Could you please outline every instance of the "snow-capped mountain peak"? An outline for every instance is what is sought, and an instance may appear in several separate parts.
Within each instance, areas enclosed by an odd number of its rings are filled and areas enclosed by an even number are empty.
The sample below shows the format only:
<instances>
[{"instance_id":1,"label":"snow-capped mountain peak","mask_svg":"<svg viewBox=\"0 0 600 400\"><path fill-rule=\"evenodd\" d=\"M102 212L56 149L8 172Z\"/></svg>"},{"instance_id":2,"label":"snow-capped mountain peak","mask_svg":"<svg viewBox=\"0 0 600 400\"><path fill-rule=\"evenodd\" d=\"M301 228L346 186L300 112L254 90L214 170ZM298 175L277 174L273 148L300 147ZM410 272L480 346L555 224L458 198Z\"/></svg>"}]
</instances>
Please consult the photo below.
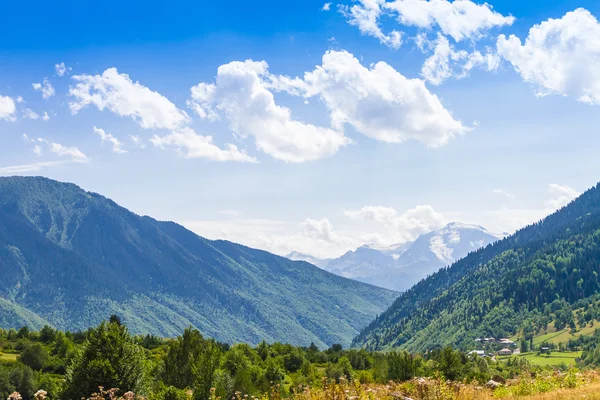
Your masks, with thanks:
<instances>
[{"instance_id":1,"label":"snow-capped mountain peak","mask_svg":"<svg viewBox=\"0 0 600 400\"><path fill-rule=\"evenodd\" d=\"M415 241L386 246L364 245L335 259L322 260L306 255L294 252L287 258L306 261L339 275L349 278L396 290L405 290L427 276L465 256L469 253L487 245L505 236L492 233L483 227L476 225L454 222L448 224L440 229L421 235Z\"/></svg>"}]
</instances>

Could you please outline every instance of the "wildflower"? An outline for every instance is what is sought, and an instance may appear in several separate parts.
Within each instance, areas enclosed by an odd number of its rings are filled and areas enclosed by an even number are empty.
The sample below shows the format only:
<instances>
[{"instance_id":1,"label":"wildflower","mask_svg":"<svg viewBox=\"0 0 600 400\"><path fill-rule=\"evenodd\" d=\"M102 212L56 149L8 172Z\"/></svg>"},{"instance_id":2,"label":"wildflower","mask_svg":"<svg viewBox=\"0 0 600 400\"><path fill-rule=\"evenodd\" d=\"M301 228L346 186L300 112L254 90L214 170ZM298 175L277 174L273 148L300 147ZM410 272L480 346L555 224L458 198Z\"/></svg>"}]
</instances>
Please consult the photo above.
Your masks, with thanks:
<instances>
[{"instance_id":1,"label":"wildflower","mask_svg":"<svg viewBox=\"0 0 600 400\"><path fill-rule=\"evenodd\" d=\"M22 400L21 394L15 391L8 397L8 400Z\"/></svg>"},{"instance_id":2,"label":"wildflower","mask_svg":"<svg viewBox=\"0 0 600 400\"><path fill-rule=\"evenodd\" d=\"M47 395L47 392L43 390L39 390L34 394L34 398L37 400L45 400Z\"/></svg>"}]
</instances>

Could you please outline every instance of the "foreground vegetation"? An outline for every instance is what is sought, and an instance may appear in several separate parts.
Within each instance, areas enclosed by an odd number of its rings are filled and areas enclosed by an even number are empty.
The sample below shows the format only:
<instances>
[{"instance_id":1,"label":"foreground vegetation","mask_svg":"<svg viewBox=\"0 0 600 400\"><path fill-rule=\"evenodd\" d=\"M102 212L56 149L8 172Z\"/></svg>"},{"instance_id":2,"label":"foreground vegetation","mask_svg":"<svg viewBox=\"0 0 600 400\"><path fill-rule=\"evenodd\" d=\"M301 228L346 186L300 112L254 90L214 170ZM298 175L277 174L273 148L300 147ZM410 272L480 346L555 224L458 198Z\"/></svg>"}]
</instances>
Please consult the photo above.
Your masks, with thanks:
<instances>
[{"instance_id":1,"label":"foreground vegetation","mask_svg":"<svg viewBox=\"0 0 600 400\"><path fill-rule=\"evenodd\" d=\"M347 350L336 344L321 351L317 346L299 347L278 343L268 344L264 342L254 347L245 344L229 345L204 338L197 330L187 329L178 339L163 339L152 336L132 336L116 316L87 332L60 332L46 326L37 333L28 329L0 331L0 398L8 399L15 391L24 400L37 399L97 399L122 397L129 400L142 396L151 400L189 400L263 398L275 400L281 398L316 399L347 399L351 400L389 398L436 399L483 399L530 395L560 390L585 392L588 388L600 386L600 379L593 370L587 370L587 365L592 366L600 353L595 344L600 342L600 336L586 344L586 350L569 366L563 362L553 367L537 365L529 360L530 356L545 359L546 355L532 353L501 359L477 357L446 347L419 354L397 351L381 353L353 349ZM580 372L574 367L575 362L585 372Z\"/></svg>"}]
</instances>

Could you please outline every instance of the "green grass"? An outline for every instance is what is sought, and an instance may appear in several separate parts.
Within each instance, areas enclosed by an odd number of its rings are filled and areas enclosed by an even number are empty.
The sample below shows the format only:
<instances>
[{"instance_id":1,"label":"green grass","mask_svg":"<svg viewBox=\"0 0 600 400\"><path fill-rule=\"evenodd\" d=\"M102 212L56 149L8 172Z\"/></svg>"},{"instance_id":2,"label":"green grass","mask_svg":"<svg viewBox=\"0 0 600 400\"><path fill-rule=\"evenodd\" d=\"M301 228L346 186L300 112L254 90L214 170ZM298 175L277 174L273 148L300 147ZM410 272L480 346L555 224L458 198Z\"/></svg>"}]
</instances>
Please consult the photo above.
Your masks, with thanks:
<instances>
[{"instance_id":1,"label":"green grass","mask_svg":"<svg viewBox=\"0 0 600 400\"><path fill-rule=\"evenodd\" d=\"M537 355L537 353L524 353L517 356L522 357L534 364L542 366L555 366L559 365L563 363L567 365L574 364L576 359L580 357L582 352L579 351L575 352L554 352L549 355Z\"/></svg>"},{"instance_id":2,"label":"green grass","mask_svg":"<svg viewBox=\"0 0 600 400\"><path fill-rule=\"evenodd\" d=\"M12 354L0 353L0 360L11 361L17 361L18 355L19 354Z\"/></svg>"}]
</instances>

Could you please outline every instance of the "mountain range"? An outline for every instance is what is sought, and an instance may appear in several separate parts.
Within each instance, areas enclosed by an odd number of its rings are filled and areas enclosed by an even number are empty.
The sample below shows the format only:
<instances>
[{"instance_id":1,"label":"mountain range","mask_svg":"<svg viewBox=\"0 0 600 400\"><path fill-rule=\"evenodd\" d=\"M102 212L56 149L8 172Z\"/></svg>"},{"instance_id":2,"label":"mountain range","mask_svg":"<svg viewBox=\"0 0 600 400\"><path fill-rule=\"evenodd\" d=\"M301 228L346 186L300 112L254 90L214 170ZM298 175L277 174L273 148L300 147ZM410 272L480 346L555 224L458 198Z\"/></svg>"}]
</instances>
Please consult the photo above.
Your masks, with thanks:
<instances>
[{"instance_id":1,"label":"mountain range","mask_svg":"<svg viewBox=\"0 0 600 400\"><path fill-rule=\"evenodd\" d=\"M321 259L297 252L290 253L287 257L293 260L303 260L337 275L397 291L405 291L421 280L459 259L476 250L500 239L504 235L494 234L479 226L460 223L451 223L440 229L419 236L416 240L383 248L365 245L334 259Z\"/></svg>"},{"instance_id":2,"label":"mountain range","mask_svg":"<svg viewBox=\"0 0 600 400\"><path fill-rule=\"evenodd\" d=\"M509 337L516 334L531 338L535 332L544 331L551 323L557 331L569 326L574 332L579 325L584 327L600 316L600 186L596 186L550 216L482 249L476 251L437 272L402 294L387 311L378 317L354 339L353 346L376 350L399 348L415 351L423 351L441 346L450 345L467 348L475 345L475 339L483 337Z\"/></svg>"},{"instance_id":3,"label":"mountain range","mask_svg":"<svg viewBox=\"0 0 600 400\"><path fill-rule=\"evenodd\" d=\"M337 343L345 345L378 314L384 311L398 295L394 292L334 275L305 262L297 262L262 251L225 241L213 241L200 237L177 224L136 215L103 196L85 191L75 185L34 177L0 177L0 326L7 328L27 325L35 329L47 324L63 330L81 330L97 324L112 314L118 314L133 332L170 336L178 335L188 326L195 326L205 335L221 341L251 343L280 341L300 345L316 344L321 347Z\"/></svg>"}]
</instances>

